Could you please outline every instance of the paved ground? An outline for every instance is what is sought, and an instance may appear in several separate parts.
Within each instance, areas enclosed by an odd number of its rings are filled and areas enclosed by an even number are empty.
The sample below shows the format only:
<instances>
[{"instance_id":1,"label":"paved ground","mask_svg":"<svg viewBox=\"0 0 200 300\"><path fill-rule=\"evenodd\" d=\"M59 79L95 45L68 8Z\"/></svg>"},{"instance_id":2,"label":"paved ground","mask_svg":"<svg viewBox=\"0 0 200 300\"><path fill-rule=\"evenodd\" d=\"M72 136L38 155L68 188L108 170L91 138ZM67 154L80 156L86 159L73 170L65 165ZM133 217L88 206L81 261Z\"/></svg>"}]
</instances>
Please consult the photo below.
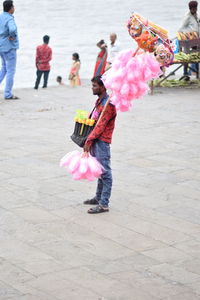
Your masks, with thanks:
<instances>
[{"instance_id":1,"label":"paved ground","mask_svg":"<svg viewBox=\"0 0 200 300\"><path fill-rule=\"evenodd\" d=\"M75 181L59 166L59 159L69 151L77 149L69 137L73 129L73 118L76 109L90 109L94 100L89 87L73 89L64 86L35 91L30 89L23 89L15 92L22 100L5 102L1 93L0 108L1 147L0 153L0 299L21 300L171 300L200 300L200 161L199 157L200 139L200 90L166 90L136 101L133 110L127 113L119 113L112 148L112 162L114 182L110 213L98 215L88 215L82 201L94 195L96 183Z\"/></svg>"}]
</instances>

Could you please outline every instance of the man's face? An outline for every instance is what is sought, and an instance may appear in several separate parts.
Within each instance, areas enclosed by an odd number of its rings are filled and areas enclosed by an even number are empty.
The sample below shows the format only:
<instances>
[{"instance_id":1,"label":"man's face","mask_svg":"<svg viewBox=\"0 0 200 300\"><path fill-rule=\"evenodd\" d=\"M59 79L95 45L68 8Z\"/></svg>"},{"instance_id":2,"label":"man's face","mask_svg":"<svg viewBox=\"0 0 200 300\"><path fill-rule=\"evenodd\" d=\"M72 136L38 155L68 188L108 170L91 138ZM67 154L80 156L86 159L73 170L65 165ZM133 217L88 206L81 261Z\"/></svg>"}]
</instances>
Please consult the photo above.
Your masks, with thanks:
<instances>
[{"instance_id":1,"label":"man's face","mask_svg":"<svg viewBox=\"0 0 200 300\"><path fill-rule=\"evenodd\" d=\"M92 87L93 95L98 95L99 96L103 93L104 89L104 87L99 85L97 82L92 82Z\"/></svg>"},{"instance_id":2,"label":"man's face","mask_svg":"<svg viewBox=\"0 0 200 300\"><path fill-rule=\"evenodd\" d=\"M14 14L15 9L14 5L13 5L10 10L9 12L10 14Z\"/></svg>"},{"instance_id":3,"label":"man's face","mask_svg":"<svg viewBox=\"0 0 200 300\"><path fill-rule=\"evenodd\" d=\"M193 7L189 9L191 10L190 11L192 15L196 14L197 12L197 7Z\"/></svg>"},{"instance_id":4,"label":"man's face","mask_svg":"<svg viewBox=\"0 0 200 300\"><path fill-rule=\"evenodd\" d=\"M111 34L110 37L111 44L112 43L114 43L115 42L117 37L116 36L115 34Z\"/></svg>"}]
</instances>

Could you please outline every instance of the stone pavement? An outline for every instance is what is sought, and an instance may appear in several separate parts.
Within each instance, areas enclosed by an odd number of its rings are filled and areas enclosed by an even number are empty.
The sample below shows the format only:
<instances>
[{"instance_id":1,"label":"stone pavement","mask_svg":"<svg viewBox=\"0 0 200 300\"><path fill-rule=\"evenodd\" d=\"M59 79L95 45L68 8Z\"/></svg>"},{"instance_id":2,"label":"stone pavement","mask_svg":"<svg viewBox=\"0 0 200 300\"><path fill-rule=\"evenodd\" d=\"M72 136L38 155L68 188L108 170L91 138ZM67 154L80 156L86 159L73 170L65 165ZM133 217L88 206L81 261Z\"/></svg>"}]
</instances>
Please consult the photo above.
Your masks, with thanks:
<instances>
[{"instance_id":1,"label":"stone pavement","mask_svg":"<svg viewBox=\"0 0 200 300\"><path fill-rule=\"evenodd\" d=\"M125 113L119 113L112 146L112 162L114 181L110 212L99 215L88 215L82 201L94 195L96 182L73 181L68 173L59 167L59 161L67 152L77 149L69 137L73 130L73 119L76 108L90 110L95 99L88 86L72 89L65 86L37 90L27 89L16 90L21 99L17 101L4 101L2 93L0 103L0 129L1 133L0 168L0 300L144 300L200 300L200 161L199 157L200 139L200 90L164 90L135 102L132 111Z\"/></svg>"}]
</instances>

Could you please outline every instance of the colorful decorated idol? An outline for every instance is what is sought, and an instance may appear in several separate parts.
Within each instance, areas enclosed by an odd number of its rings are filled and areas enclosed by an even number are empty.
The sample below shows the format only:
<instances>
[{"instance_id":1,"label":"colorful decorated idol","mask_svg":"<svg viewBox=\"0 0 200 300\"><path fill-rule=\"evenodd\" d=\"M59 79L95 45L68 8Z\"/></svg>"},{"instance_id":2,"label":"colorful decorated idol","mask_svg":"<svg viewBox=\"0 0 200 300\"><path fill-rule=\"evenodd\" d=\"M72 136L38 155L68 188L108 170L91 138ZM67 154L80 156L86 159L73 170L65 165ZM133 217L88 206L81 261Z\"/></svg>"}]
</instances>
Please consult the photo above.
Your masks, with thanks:
<instances>
[{"instance_id":1,"label":"colorful decorated idol","mask_svg":"<svg viewBox=\"0 0 200 300\"><path fill-rule=\"evenodd\" d=\"M160 66L169 66L173 59L173 55L172 46L171 42L168 37L168 31L162 27L146 19L140 15L135 12L130 18L127 25L130 36L137 42L139 48L144 50L146 52L154 52L156 60L160 63Z\"/></svg>"},{"instance_id":2,"label":"colorful decorated idol","mask_svg":"<svg viewBox=\"0 0 200 300\"><path fill-rule=\"evenodd\" d=\"M154 52L155 57L158 62L159 62L161 66L169 66L171 62L172 63L174 56L174 55L171 49L163 44L161 44L157 46Z\"/></svg>"},{"instance_id":3,"label":"colorful decorated idol","mask_svg":"<svg viewBox=\"0 0 200 300\"><path fill-rule=\"evenodd\" d=\"M135 38L140 36L143 30L143 27L140 21L133 17L128 21L128 25L127 25L129 33L131 36L131 37Z\"/></svg>"}]
</instances>

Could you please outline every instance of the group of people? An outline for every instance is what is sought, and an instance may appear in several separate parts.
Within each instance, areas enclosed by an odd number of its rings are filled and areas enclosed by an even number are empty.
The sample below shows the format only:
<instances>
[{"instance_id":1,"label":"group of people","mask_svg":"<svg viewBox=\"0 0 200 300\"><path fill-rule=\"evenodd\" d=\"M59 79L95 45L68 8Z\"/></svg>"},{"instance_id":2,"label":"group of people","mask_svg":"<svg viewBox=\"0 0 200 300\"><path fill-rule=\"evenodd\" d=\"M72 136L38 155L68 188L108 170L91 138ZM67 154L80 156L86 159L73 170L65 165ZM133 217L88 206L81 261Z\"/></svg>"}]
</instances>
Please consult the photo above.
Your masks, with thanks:
<instances>
[{"instance_id":1,"label":"group of people","mask_svg":"<svg viewBox=\"0 0 200 300\"><path fill-rule=\"evenodd\" d=\"M12 0L7 0L3 2L3 13L0 14L0 54L2 62L2 66L0 72L0 84L6 75L6 83L4 93L4 97L6 100L19 98L13 94L12 91L16 66L16 51L19 46L17 27L13 16L15 8ZM36 79L34 88L38 89L42 77L43 75L43 88L47 87L50 68L50 62L52 58L52 50L49 44L50 37L46 34L43 38L43 44L36 48ZM100 50L97 57L93 75L97 76L101 75L111 67L113 59L120 50L116 33L112 33L110 36L110 43L108 47L104 40L100 40L97 44L97 46ZM178 30L181 32L189 32L196 31L200 37L200 20L197 13L198 1L189 1L189 11L184 18L181 28ZM79 72L81 64L79 54L74 52L72 55L72 64L68 78L71 86L76 86L81 85L81 82ZM193 63L190 67L194 72L198 72L198 65ZM184 70L184 75L189 75L188 67L186 64ZM61 75L56 79L59 84L63 84Z\"/></svg>"},{"instance_id":2,"label":"group of people","mask_svg":"<svg viewBox=\"0 0 200 300\"><path fill-rule=\"evenodd\" d=\"M100 52L98 53L95 65L94 72L93 76L96 77L101 75L111 67L113 59L120 50L120 48L117 42L116 43L117 37L116 33L112 33L110 36L110 44L108 47L104 41L105 40L100 40L97 44L97 46L100 50ZM68 78L70 82L70 85L73 87L81 85L80 74L79 76L80 65L81 67L79 55L78 53L73 53L72 56L72 64ZM57 81L59 84L63 84L61 76L57 76Z\"/></svg>"},{"instance_id":3,"label":"group of people","mask_svg":"<svg viewBox=\"0 0 200 300\"><path fill-rule=\"evenodd\" d=\"M112 62L114 58L120 50L120 48L117 42L116 43L117 37L116 33L112 33L111 35L110 33L110 43L108 47L104 41L105 40L100 40L97 44L97 46L100 50L100 52L98 53L95 65L94 72L93 76L96 77L101 75L111 67L112 63ZM77 53L73 53L72 56L72 65L69 74L68 78L70 82L70 86L74 87L77 86L81 85L81 82L79 72L81 64L80 61L79 54ZM62 77L58 75L56 81L61 85L63 85Z\"/></svg>"},{"instance_id":4,"label":"group of people","mask_svg":"<svg viewBox=\"0 0 200 300\"><path fill-rule=\"evenodd\" d=\"M101 40L97 43L97 47L101 50L100 51L98 54L95 66L94 72L94 76L98 76L101 75L111 67L113 60L120 50L120 47L117 41L117 37L116 33L111 33L110 36L110 43L107 47L107 44L103 41L105 40Z\"/></svg>"},{"instance_id":5,"label":"group of people","mask_svg":"<svg viewBox=\"0 0 200 300\"><path fill-rule=\"evenodd\" d=\"M0 54L2 62L2 66L0 72L0 84L6 76L6 83L4 91L4 98L7 100L15 100L19 98L17 96L13 95L12 91L14 80L14 76L16 68L16 63L17 49L19 48L19 44L17 28L14 18L14 14L15 8L12 0L7 0L3 2L3 13L0 14ZM52 50L49 44L50 38L47 34L43 38L43 44L38 46L36 49L36 56L35 60L36 68L36 79L34 89L38 89L43 76L43 83L42 88L47 88L49 75L50 71L50 62L52 58ZM118 36L114 33L110 35L111 44L108 48L103 40L102 40L96 44L100 49L97 59L94 72L94 76L102 75L111 65L113 59L117 52L119 52L119 47L116 42L117 37ZM81 85L81 82L79 74L80 66L81 65L79 55L78 53L72 53L72 65L69 74L68 78L72 87ZM56 79L59 84L63 84L61 75Z\"/></svg>"},{"instance_id":6,"label":"group of people","mask_svg":"<svg viewBox=\"0 0 200 300\"><path fill-rule=\"evenodd\" d=\"M36 49L36 70L37 68L36 75L36 80L35 84L34 89L38 89L42 75L43 77L43 88L46 88L48 83L48 79L50 70L50 62L52 58L52 49L48 46L50 38L47 34L43 38L43 44L38 46ZM81 85L80 77L79 75L80 63L79 54L77 53L73 53L72 58L73 62L70 71L68 79L69 79L71 87L72 86L77 86ZM56 80L60 85L64 84L61 76L57 76Z\"/></svg>"}]
</instances>

